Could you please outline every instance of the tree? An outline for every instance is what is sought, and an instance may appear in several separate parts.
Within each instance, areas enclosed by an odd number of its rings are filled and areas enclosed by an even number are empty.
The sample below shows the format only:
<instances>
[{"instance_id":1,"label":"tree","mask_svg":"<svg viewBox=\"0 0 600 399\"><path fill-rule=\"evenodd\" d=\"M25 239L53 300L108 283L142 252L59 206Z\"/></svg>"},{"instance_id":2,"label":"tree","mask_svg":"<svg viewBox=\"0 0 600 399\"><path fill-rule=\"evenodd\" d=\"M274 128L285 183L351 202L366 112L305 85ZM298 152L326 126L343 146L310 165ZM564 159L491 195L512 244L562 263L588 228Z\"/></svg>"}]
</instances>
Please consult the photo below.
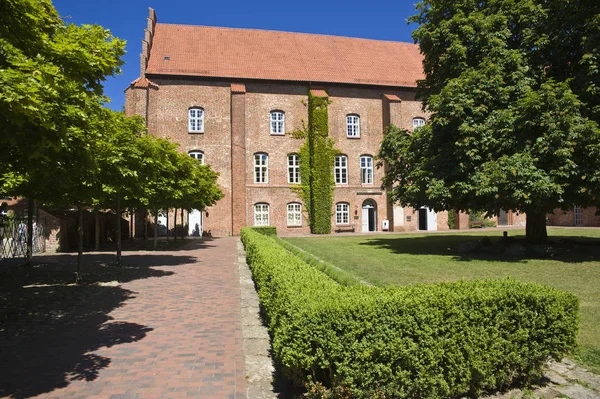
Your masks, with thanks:
<instances>
[{"instance_id":1,"label":"tree","mask_svg":"<svg viewBox=\"0 0 600 399\"><path fill-rule=\"evenodd\" d=\"M527 241L542 244L546 239L545 215L556 208L569 209L575 204L586 206L597 204L600 178L600 134L593 104L599 104L597 64L590 66L589 59L598 59L598 25L599 5L591 1L534 0L458 1L426 0L416 5L419 13L410 20L421 25L412 33L424 56L425 79L419 83L418 94L425 110L431 113L428 125L411 133L390 126L382 144L379 158L389 167L383 184L391 188L391 197L404 205L427 206L436 210L484 211L496 215L502 209L510 209L527 214ZM563 18L570 12L580 18Z\"/></svg>"}]
</instances>

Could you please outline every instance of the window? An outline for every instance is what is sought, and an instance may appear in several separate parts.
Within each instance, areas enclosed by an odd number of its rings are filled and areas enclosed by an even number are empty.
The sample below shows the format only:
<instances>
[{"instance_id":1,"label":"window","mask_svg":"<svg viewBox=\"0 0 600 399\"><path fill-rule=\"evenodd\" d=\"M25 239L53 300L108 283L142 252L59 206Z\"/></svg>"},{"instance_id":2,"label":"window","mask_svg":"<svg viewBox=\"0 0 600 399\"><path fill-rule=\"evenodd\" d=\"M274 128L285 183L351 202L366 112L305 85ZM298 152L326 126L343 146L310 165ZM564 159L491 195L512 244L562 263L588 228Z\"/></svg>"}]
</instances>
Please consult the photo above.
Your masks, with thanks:
<instances>
[{"instance_id":1,"label":"window","mask_svg":"<svg viewBox=\"0 0 600 399\"><path fill-rule=\"evenodd\" d=\"M188 131L191 133L204 133L204 110L201 108L190 108L188 111Z\"/></svg>"},{"instance_id":2,"label":"window","mask_svg":"<svg viewBox=\"0 0 600 399\"><path fill-rule=\"evenodd\" d=\"M366 155L360 157L361 179L361 184L373 184L373 157Z\"/></svg>"},{"instance_id":3,"label":"window","mask_svg":"<svg viewBox=\"0 0 600 399\"><path fill-rule=\"evenodd\" d=\"M287 206L287 226L302 226L302 207L300 203L289 203Z\"/></svg>"},{"instance_id":4,"label":"window","mask_svg":"<svg viewBox=\"0 0 600 399\"><path fill-rule=\"evenodd\" d=\"M288 184L298 184L301 182L299 164L299 154L288 154Z\"/></svg>"},{"instance_id":5,"label":"window","mask_svg":"<svg viewBox=\"0 0 600 399\"><path fill-rule=\"evenodd\" d=\"M268 155L264 153L255 153L254 156L254 183L268 183Z\"/></svg>"},{"instance_id":6,"label":"window","mask_svg":"<svg viewBox=\"0 0 600 399\"><path fill-rule=\"evenodd\" d=\"M265 203L254 204L254 226L269 226L269 205Z\"/></svg>"},{"instance_id":7,"label":"window","mask_svg":"<svg viewBox=\"0 0 600 399\"><path fill-rule=\"evenodd\" d=\"M280 111L270 111L270 133L273 135L283 135L285 132L285 116L284 112Z\"/></svg>"},{"instance_id":8,"label":"window","mask_svg":"<svg viewBox=\"0 0 600 399\"><path fill-rule=\"evenodd\" d=\"M345 224L349 224L349 204L347 203L337 203L336 206L336 224L339 225Z\"/></svg>"},{"instance_id":9,"label":"window","mask_svg":"<svg viewBox=\"0 0 600 399\"><path fill-rule=\"evenodd\" d=\"M347 157L344 155L337 155L335 158L334 170L335 180L335 184L348 184L347 167Z\"/></svg>"},{"instance_id":10,"label":"window","mask_svg":"<svg viewBox=\"0 0 600 399\"><path fill-rule=\"evenodd\" d=\"M347 137L352 138L359 138L360 136L360 118L358 115L352 114L354 115L347 115L346 119L347 121Z\"/></svg>"},{"instance_id":11,"label":"window","mask_svg":"<svg viewBox=\"0 0 600 399\"><path fill-rule=\"evenodd\" d=\"M188 154L191 157L197 160L202 164L204 164L204 155L202 151L198 151L194 150L195 151L189 151Z\"/></svg>"},{"instance_id":12,"label":"window","mask_svg":"<svg viewBox=\"0 0 600 399\"><path fill-rule=\"evenodd\" d=\"M413 118L413 131L425 125L425 119L423 118Z\"/></svg>"}]
</instances>

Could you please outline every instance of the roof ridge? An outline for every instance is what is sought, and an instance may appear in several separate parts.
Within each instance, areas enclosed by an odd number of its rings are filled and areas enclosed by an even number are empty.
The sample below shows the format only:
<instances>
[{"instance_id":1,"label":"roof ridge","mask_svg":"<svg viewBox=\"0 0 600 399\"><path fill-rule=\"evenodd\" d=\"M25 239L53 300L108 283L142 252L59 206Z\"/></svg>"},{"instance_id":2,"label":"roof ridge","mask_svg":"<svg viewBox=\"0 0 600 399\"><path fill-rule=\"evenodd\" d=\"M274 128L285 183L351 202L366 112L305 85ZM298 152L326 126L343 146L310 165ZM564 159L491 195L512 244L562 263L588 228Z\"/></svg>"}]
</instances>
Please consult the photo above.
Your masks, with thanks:
<instances>
[{"instance_id":1,"label":"roof ridge","mask_svg":"<svg viewBox=\"0 0 600 399\"><path fill-rule=\"evenodd\" d=\"M419 44L402 41L383 39L375 39L351 36L317 33L303 32L287 31L272 29L246 28L238 27L210 26L212 25L192 25L188 24L166 23L157 22L157 25L163 25L178 26L194 28L205 28L216 29L231 30L246 31L269 32L296 35L318 36L325 37L341 38L357 40L362 40L372 42L380 42L401 44L409 46L417 46Z\"/></svg>"}]
</instances>

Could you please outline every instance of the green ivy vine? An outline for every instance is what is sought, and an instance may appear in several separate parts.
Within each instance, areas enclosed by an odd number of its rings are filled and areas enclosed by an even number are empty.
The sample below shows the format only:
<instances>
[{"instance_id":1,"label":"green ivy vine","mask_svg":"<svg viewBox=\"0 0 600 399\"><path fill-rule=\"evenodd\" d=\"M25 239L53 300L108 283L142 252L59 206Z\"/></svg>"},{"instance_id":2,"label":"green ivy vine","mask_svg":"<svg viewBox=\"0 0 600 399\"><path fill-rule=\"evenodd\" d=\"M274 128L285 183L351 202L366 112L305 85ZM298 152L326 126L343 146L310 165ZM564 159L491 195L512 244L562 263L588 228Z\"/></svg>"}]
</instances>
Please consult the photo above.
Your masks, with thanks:
<instances>
[{"instance_id":1,"label":"green ivy vine","mask_svg":"<svg viewBox=\"0 0 600 399\"><path fill-rule=\"evenodd\" d=\"M303 128L292 133L295 138L304 139L304 142L299 151L301 184L292 188L301 198L308 214L311 233L316 234L331 234L331 222L333 199L333 191L335 186L333 172L334 157L338 152L334 147L334 141L328 134L328 106L330 102L327 97L320 97L312 95L309 90L308 101L308 124L303 123Z\"/></svg>"}]
</instances>

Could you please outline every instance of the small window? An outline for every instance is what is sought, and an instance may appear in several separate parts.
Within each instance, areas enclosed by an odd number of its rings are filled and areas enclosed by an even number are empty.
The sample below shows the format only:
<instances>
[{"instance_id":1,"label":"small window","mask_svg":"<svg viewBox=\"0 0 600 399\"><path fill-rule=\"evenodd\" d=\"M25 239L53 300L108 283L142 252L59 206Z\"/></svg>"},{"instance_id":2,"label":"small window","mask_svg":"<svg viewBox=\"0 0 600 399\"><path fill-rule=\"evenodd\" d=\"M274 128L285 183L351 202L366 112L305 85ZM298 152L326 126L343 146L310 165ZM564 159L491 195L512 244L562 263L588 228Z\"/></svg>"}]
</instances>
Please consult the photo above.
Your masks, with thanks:
<instances>
[{"instance_id":1,"label":"small window","mask_svg":"<svg viewBox=\"0 0 600 399\"><path fill-rule=\"evenodd\" d=\"M280 111L270 111L270 133L273 135L283 135L285 132L285 116L284 112Z\"/></svg>"},{"instance_id":2,"label":"small window","mask_svg":"<svg viewBox=\"0 0 600 399\"><path fill-rule=\"evenodd\" d=\"M424 126L425 124L425 119L423 118L413 118L413 131Z\"/></svg>"},{"instance_id":3,"label":"small window","mask_svg":"<svg viewBox=\"0 0 600 399\"><path fill-rule=\"evenodd\" d=\"M204 133L204 110L201 108L190 108L188 111L188 131L191 133Z\"/></svg>"},{"instance_id":4,"label":"small window","mask_svg":"<svg viewBox=\"0 0 600 399\"><path fill-rule=\"evenodd\" d=\"M268 155L265 153L255 153L254 156L254 183L268 183Z\"/></svg>"},{"instance_id":5,"label":"small window","mask_svg":"<svg viewBox=\"0 0 600 399\"><path fill-rule=\"evenodd\" d=\"M336 206L336 224L338 225L342 225L349 224L349 204L347 203L337 203Z\"/></svg>"},{"instance_id":6,"label":"small window","mask_svg":"<svg viewBox=\"0 0 600 399\"><path fill-rule=\"evenodd\" d=\"M200 161L201 164L204 164L204 154L202 151L198 151L194 150L196 151L189 151L188 154L191 157L199 161Z\"/></svg>"},{"instance_id":7,"label":"small window","mask_svg":"<svg viewBox=\"0 0 600 399\"><path fill-rule=\"evenodd\" d=\"M287 206L287 226L302 226L302 207L300 203L289 203Z\"/></svg>"},{"instance_id":8,"label":"small window","mask_svg":"<svg viewBox=\"0 0 600 399\"><path fill-rule=\"evenodd\" d=\"M373 184L373 157L366 155L360 157L361 180L361 184Z\"/></svg>"},{"instance_id":9,"label":"small window","mask_svg":"<svg viewBox=\"0 0 600 399\"><path fill-rule=\"evenodd\" d=\"M351 115L347 115L346 119L347 121L347 137L352 138L359 138L360 136L360 118L358 115L352 114Z\"/></svg>"},{"instance_id":10,"label":"small window","mask_svg":"<svg viewBox=\"0 0 600 399\"><path fill-rule=\"evenodd\" d=\"M269 205L265 203L254 204L254 226L270 226L269 215Z\"/></svg>"},{"instance_id":11,"label":"small window","mask_svg":"<svg viewBox=\"0 0 600 399\"><path fill-rule=\"evenodd\" d=\"M338 155L335 158L334 170L335 180L335 184L348 184L347 161L347 156L343 155Z\"/></svg>"},{"instance_id":12,"label":"small window","mask_svg":"<svg viewBox=\"0 0 600 399\"><path fill-rule=\"evenodd\" d=\"M298 184L301 182L299 162L299 154L288 154L288 184Z\"/></svg>"}]
</instances>

